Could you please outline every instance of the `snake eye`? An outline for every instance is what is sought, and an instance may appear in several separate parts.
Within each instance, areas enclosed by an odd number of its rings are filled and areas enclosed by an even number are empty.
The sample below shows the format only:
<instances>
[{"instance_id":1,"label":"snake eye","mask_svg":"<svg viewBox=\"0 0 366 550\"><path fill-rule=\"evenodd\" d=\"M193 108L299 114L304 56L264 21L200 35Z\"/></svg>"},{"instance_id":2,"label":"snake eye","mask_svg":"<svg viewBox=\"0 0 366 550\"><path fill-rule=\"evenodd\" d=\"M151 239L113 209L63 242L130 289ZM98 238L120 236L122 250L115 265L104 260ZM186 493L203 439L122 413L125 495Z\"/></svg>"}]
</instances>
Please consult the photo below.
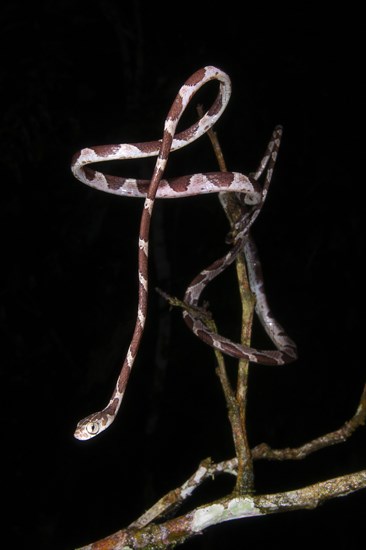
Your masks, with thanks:
<instances>
[{"instance_id":1,"label":"snake eye","mask_svg":"<svg viewBox=\"0 0 366 550\"><path fill-rule=\"evenodd\" d=\"M99 424L96 422L90 422L86 425L86 429L89 435L95 435L98 433L99 429Z\"/></svg>"}]
</instances>

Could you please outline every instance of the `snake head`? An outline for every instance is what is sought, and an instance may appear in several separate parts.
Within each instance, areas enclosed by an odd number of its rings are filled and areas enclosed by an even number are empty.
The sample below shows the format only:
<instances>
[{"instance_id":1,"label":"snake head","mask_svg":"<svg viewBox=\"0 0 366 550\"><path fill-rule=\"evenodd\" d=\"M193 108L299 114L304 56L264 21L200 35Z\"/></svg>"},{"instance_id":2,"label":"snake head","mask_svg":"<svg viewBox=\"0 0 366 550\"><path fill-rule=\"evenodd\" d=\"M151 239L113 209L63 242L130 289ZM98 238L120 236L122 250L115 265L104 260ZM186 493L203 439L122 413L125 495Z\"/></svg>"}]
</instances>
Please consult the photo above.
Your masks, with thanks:
<instances>
[{"instance_id":1,"label":"snake head","mask_svg":"<svg viewBox=\"0 0 366 550\"><path fill-rule=\"evenodd\" d=\"M113 397L107 407L101 411L91 414L79 421L75 430L74 435L75 438L81 440L88 440L98 435L111 425L118 411L121 402L122 394Z\"/></svg>"},{"instance_id":2,"label":"snake head","mask_svg":"<svg viewBox=\"0 0 366 550\"><path fill-rule=\"evenodd\" d=\"M86 417L79 421L75 430L74 435L75 438L81 440L87 440L92 438L104 431L109 424L108 422L108 418L106 418L103 412L94 413Z\"/></svg>"}]
</instances>

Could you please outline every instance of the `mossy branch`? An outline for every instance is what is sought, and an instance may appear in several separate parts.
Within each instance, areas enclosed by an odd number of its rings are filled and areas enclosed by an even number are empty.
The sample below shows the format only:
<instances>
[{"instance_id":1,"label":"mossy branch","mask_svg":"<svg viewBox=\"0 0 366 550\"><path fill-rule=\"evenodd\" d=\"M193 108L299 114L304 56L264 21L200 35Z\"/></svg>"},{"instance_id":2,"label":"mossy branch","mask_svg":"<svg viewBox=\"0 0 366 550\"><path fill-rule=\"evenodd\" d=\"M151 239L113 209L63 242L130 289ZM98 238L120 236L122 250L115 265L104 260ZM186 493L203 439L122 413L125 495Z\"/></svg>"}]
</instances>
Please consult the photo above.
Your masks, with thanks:
<instances>
[{"instance_id":1,"label":"mossy branch","mask_svg":"<svg viewBox=\"0 0 366 550\"><path fill-rule=\"evenodd\" d=\"M186 514L158 524L152 523L142 528L130 527L119 531L97 542L83 547L77 550L96 550L161 549L175 546L202 532L209 527L223 522L294 510L315 508L327 500L348 495L358 490L366 488L366 470L331 479L291 491L264 495L229 496L202 506Z\"/></svg>"}]
</instances>

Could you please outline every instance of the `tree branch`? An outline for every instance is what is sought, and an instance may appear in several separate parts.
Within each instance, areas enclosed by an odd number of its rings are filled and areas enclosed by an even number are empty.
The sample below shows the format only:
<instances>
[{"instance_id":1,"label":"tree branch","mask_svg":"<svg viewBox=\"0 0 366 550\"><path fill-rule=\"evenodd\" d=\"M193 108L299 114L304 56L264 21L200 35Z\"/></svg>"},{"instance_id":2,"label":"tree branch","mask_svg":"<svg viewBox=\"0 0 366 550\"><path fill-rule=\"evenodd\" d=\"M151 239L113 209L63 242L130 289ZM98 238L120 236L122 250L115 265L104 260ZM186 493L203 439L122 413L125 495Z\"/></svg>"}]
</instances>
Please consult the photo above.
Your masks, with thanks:
<instances>
[{"instance_id":1,"label":"tree branch","mask_svg":"<svg viewBox=\"0 0 366 550\"><path fill-rule=\"evenodd\" d=\"M235 497L230 496L203 506L182 516L172 519L160 524L151 524L141 529L129 528L120 531L95 543L83 547L78 550L98 550L161 549L181 543L193 536L202 532L209 527L227 521L301 509L313 509L327 500L337 497L345 496L360 489L366 488L366 469L359 472L342 476L298 489L281 493Z\"/></svg>"},{"instance_id":2,"label":"tree branch","mask_svg":"<svg viewBox=\"0 0 366 550\"><path fill-rule=\"evenodd\" d=\"M215 464L209 457L201 462L196 472L181 486L171 491L164 496L137 520L128 527L140 528L144 527L149 523L178 507L183 503L185 499L191 495L193 491L205 481L218 475L225 473L237 476L238 470L238 460L235 456L235 458ZM324 435L312 440L297 448L273 449L265 443L260 444L251 450L251 455L253 460L267 459L268 460L301 460L310 454L328 446L344 442L347 438L351 436L355 429L364 424L366 419L366 386L365 384L356 412L353 417L337 430Z\"/></svg>"}]
</instances>

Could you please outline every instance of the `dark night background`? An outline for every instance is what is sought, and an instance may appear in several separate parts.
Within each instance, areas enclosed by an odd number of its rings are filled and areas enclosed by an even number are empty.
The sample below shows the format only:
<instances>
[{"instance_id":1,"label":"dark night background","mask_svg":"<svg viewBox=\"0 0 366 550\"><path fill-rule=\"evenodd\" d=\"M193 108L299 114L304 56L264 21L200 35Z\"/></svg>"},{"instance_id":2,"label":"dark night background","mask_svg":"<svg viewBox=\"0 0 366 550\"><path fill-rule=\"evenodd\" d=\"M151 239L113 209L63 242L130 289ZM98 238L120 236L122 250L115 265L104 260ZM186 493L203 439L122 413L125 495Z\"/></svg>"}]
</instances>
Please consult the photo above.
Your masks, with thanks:
<instances>
[{"instance_id":1,"label":"dark night background","mask_svg":"<svg viewBox=\"0 0 366 550\"><path fill-rule=\"evenodd\" d=\"M299 361L283 368L251 367L248 412L250 444L266 441L274 447L295 446L337 428L355 412L365 378L364 344L365 218L365 87L363 18L349 6L322 12L307 1L282 10L277 3L238 8L239 2L225 2L221 12L212 3L172 4L167 10L155 2L103 0L83 1L60 0L53 2L1 2L1 44L1 161L2 284L0 301L2 402L2 475L3 533L12 542L3 547L69 550L105 536L130 523L164 493L184 482L207 455L218 461L233 456L230 432L211 350L189 333L178 311L170 311L153 290L144 341L117 421L103 436L82 444L72 436L77 420L107 403L134 326L136 302L136 240L142 201L111 196L88 188L71 177L70 159L77 150L88 145L151 140L161 137L163 120L178 89L189 75L206 64L216 65L231 75L234 94L217 128L229 169L248 173L257 166L275 124L284 125L284 136L269 196L254 231L261 254L269 300L276 315L299 346ZM181 297L192 276L226 251L227 223L215 195L157 203L153 221L151 253L151 288L158 286ZM355 547L363 532L366 492L329 502L317 509L229 523L215 527L185 545L195 549L271 547L292 548L300 542ZM256 491L271 492L295 488L366 468L365 430L361 428L347 444L322 451L299 463L256 463ZM206 294L222 332L237 339L239 314L234 272L226 272ZM203 139L170 157L167 174L180 175L217 169L208 139ZM231 490L233 479L222 478L199 489L191 505L210 501ZM114 163L115 173L149 178L153 160ZM253 340L258 347L269 345L257 324ZM213 83L199 98L208 105L216 88ZM186 126L194 113L193 106L180 127Z\"/></svg>"}]
</instances>

